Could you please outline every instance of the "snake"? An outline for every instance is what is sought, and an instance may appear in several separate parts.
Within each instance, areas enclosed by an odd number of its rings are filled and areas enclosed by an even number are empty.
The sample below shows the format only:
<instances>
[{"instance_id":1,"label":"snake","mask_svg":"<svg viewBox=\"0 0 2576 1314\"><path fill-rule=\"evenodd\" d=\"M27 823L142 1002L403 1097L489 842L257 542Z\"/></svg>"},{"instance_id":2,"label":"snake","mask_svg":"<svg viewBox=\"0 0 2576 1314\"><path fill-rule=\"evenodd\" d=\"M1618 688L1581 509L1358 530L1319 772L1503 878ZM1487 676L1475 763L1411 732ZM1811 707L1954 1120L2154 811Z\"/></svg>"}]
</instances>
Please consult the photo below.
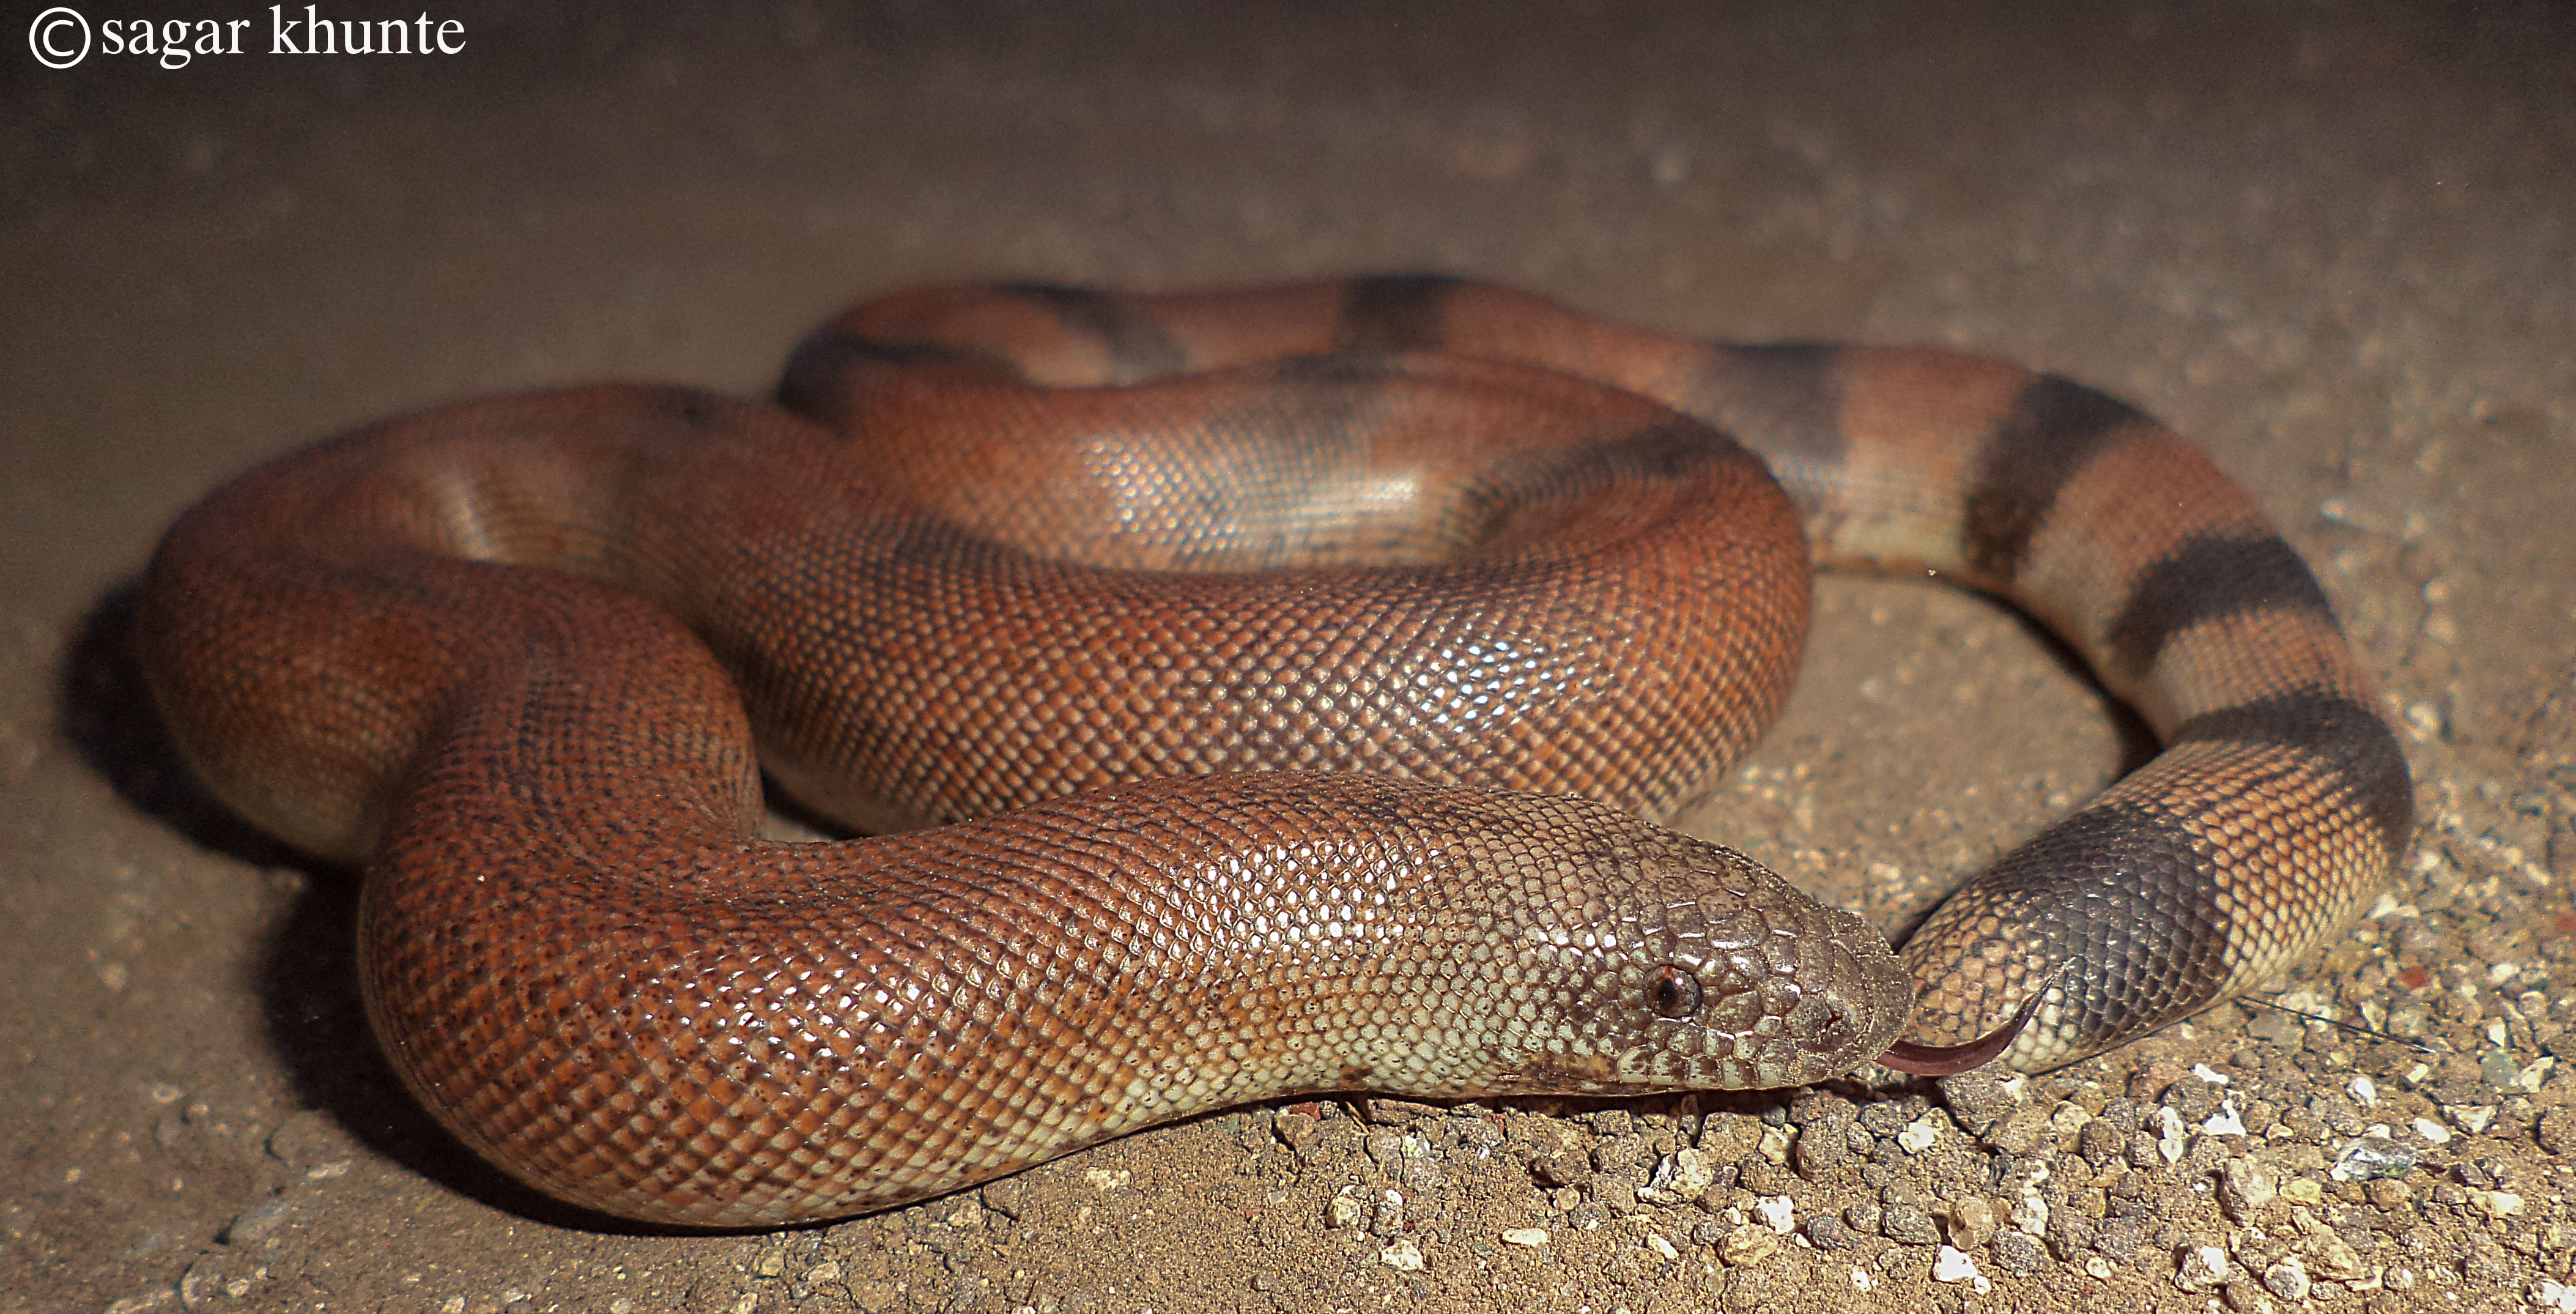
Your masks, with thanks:
<instances>
[{"instance_id":1,"label":"snake","mask_svg":"<svg viewBox=\"0 0 2576 1314\"><path fill-rule=\"evenodd\" d=\"M469 1148L549 1196L623 1220L733 1229L842 1217L935 1197L1146 1127L1225 1107L1340 1090L1447 1099L1800 1086L1872 1063L1937 1074L1989 1058L2037 1072L2121 1045L2249 989L2346 924L2405 848L2413 820L2408 766L2314 576L2246 493L2176 432L2113 397L2057 376L1947 350L1818 344L1728 345L1619 325L1513 289L1440 277L1394 276L1210 292L1125 293L1034 283L921 288L864 302L805 339L769 401L674 386L604 384L473 399L368 425L253 468L183 514L146 568L135 627L142 670L182 758L232 810L315 856L361 865L359 987L378 1038L411 1092ZM2044 626L2156 732L2162 752L1961 886L1896 951L1855 913L1821 906L1754 861L1663 825L1709 796L1787 698L1818 566L1934 577L1998 597ZM764 839L762 779L859 838Z\"/></svg>"}]
</instances>

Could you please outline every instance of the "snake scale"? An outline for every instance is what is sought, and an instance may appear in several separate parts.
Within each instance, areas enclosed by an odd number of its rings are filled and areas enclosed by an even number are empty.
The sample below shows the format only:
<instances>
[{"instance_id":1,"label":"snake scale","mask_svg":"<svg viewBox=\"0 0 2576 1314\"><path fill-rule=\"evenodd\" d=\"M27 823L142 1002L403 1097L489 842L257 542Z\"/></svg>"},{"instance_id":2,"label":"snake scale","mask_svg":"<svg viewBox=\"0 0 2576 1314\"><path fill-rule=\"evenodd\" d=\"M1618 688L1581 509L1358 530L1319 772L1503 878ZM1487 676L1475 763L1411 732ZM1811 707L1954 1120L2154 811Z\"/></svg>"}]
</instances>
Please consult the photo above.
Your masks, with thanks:
<instances>
[{"instance_id":1,"label":"snake scale","mask_svg":"<svg viewBox=\"0 0 2576 1314\"><path fill-rule=\"evenodd\" d=\"M250 471L182 517L149 567L137 627L147 678L186 758L232 808L313 853L365 863L360 954L369 1015L407 1084L466 1144L557 1198L640 1221L749 1227L845 1215L928 1197L1196 1110L1342 1088L1433 1097L1780 1086L1826 1079L1890 1050L2008 1040L2015 1067L2054 1067L2190 1015L2276 971L2349 919L2409 840L2411 779L2317 583L2248 498L2177 434L2101 392L1985 359L1924 349L1713 345L1599 322L1521 292L1399 276L1203 295L1123 295L1044 285L925 289L859 306L798 348L773 405L675 388L607 386L485 399L369 426ZM1693 803L1781 706L1803 641L1811 563L1938 575L2005 598L2059 635L2162 739L2163 753L1963 887L1895 954L1854 915L1817 907L1749 860L1654 825ZM756 840L763 768L793 796L878 837L807 845Z\"/></svg>"}]
</instances>

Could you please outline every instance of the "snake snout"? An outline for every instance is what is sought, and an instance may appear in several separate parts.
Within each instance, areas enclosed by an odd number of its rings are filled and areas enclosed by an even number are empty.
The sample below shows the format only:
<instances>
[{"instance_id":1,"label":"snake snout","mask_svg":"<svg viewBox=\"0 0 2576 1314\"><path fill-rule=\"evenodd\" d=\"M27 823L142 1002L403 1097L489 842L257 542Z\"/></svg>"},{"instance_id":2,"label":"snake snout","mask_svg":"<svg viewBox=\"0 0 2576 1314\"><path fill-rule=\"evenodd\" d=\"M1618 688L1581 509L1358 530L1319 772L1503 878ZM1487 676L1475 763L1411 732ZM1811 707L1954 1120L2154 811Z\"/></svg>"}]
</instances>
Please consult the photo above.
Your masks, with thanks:
<instances>
[{"instance_id":1,"label":"snake snout","mask_svg":"<svg viewBox=\"0 0 2576 1314\"><path fill-rule=\"evenodd\" d=\"M1801 999L1791 1014L1789 1034L1798 1041L1815 1070L1798 1080L1813 1081L1844 1073L1878 1056L1902 1033L1910 1017L1914 988L1903 963L1874 929L1856 915L1826 908L1833 930L1803 941L1800 968Z\"/></svg>"}]
</instances>

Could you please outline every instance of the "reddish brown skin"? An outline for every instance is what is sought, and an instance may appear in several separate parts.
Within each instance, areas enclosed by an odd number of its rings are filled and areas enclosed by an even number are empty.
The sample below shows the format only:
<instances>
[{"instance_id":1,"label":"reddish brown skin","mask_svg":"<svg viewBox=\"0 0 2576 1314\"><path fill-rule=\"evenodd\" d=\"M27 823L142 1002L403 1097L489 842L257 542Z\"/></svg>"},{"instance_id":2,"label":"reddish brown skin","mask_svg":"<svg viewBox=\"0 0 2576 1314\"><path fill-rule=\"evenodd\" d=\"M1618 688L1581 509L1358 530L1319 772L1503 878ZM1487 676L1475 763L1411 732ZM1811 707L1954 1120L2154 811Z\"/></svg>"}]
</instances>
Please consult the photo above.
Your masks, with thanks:
<instances>
[{"instance_id":1,"label":"reddish brown skin","mask_svg":"<svg viewBox=\"0 0 2576 1314\"><path fill-rule=\"evenodd\" d=\"M1919 1009L1900 1062L1928 1071L1997 1049L2029 1069L2111 1046L2238 991L2342 923L2402 847L2411 811L2405 769L2313 581L2236 488L2171 431L2099 394L1992 362L1925 351L1711 346L1591 321L1520 293L1434 279L1376 279L1239 293L1135 298L1060 288L932 289L861 306L800 348L781 395L838 434L770 407L671 389L603 388L490 400L366 428L248 474L183 517L154 559L140 627L147 673L190 761L242 813L299 845L369 864L361 933L370 1013L411 1088L470 1145L547 1192L631 1218L762 1225L901 1204L1202 1107L1341 1087L1456 1095L1768 1085L1818 1080L1885 1052L1906 1021L1906 973L1856 918L1815 908L1742 858L1654 828L1756 737L1784 697L1805 623L1808 563L1937 571L2004 596L2059 631L2174 747L1964 889L1908 945ZM831 846L756 843L760 765L805 802L866 828L940 828Z\"/></svg>"},{"instance_id":2,"label":"reddish brown skin","mask_svg":"<svg viewBox=\"0 0 2576 1314\"><path fill-rule=\"evenodd\" d=\"M1595 320L1518 290L1406 275L1231 292L1114 296L1056 287L918 289L859 306L808 340L791 362L781 395L815 415L850 420L856 360L960 354L1054 385L1108 384L1315 352L1432 350L1539 366L1634 390L1709 423L1761 456L1797 505L1813 560L1828 567L1941 577L2001 597L2055 632L2168 743L2164 754L1960 889L1906 943L1919 991L1915 1042L1964 1047L2012 1025L2033 993L2044 997L2005 1055L2025 1071L2061 1065L2192 1015L2278 971L2352 918L2412 837L2412 776L2319 586L2250 498L2186 439L2126 404L2055 376L1956 352L1816 344L1718 345Z\"/></svg>"}]
</instances>

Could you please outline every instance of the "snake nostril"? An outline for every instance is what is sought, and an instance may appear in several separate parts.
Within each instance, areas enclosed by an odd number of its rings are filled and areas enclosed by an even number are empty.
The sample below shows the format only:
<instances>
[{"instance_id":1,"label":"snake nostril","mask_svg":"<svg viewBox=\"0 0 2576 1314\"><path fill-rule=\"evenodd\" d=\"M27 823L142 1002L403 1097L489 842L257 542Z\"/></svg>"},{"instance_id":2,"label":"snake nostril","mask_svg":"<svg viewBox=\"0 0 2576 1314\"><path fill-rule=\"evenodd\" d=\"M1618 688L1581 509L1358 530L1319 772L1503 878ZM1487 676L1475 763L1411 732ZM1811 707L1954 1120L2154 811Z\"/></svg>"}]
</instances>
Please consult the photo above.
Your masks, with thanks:
<instances>
[{"instance_id":1,"label":"snake nostril","mask_svg":"<svg viewBox=\"0 0 2576 1314\"><path fill-rule=\"evenodd\" d=\"M1696 1016L1702 997L1701 986L1693 975L1677 966L1667 965L1658 969L1646 984L1645 995L1646 1006L1655 1016L1669 1020L1681 1020Z\"/></svg>"},{"instance_id":2,"label":"snake nostril","mask_svg":"<svg viewBox=\"0 0 2576 1314\"><path fill-rule=\"evenodd\" d=\"M1828 1003L1826 1014L1819 1033L1832 1045L1838 1046L1851 1035L1852 1029L1850 1015L1841 1003Z\"/></svg>"}]
</instances>

